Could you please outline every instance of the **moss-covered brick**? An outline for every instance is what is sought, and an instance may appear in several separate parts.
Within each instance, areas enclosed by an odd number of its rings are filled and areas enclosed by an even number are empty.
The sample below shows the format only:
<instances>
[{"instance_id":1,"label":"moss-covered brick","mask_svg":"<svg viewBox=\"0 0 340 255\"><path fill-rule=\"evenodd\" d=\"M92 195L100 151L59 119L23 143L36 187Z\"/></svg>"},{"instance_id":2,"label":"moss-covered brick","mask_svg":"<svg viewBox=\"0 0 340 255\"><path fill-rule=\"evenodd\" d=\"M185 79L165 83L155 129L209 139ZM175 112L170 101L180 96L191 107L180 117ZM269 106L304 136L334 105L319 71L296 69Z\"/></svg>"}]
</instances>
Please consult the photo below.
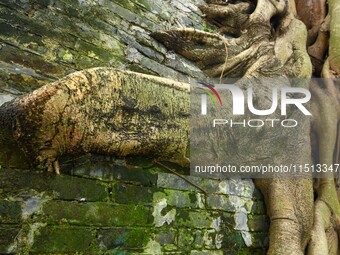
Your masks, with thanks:
<instances>
[{"instance_id":1,"label":"moss-covered brick","mask_svg":"<svg viewBox=\"0 0 340 255\"><path fill-rule=\"evenodd\" d=\"M265 255L267 254L265 249L260 249L248 248L236 248L231 246L227 248L222 249L223 253L223 254L232 255Z\"/></svg>"},{"instance_id":2,"label":"moss-covered brick","mask_svg":"<svg viewBox=\"0 0 340 255\"><path fill-rule=\"evenodd\" d=\"M264 232L268 231L269 225L269 220L267 216L265 215L249 215L248 218L248 226L250 231L257 231Z\"/></svg>"},{"instance_id":3,"label":"moss-covered brick","mask_svg":"<svg viewBox=\"0 0 340 255\"><path fill-rule=\"evenodd\" d=\"M160 200L161 199L165 198L167 201L167 205L182 208L188 207L189 208L195 208L198 206L196 196L194 192L184 191L165 189L154 193L153 195L154 199L155 202Z\"/></svg>"},{"instance_id":4,"label":"moss-covered brick","mask_svg":"<svg viewBox=\"0 0 340 255\"><path fill-rule=\"evenodd\" d=\"M21 212L21 206L20 202L15 201L11 201L5 200L0 199L0 223L18 223L20 222L22 210Z\"/></svg>"},{"instance_id":5,"label":"moss-covered brick","mask_svg":"<svg viewBox=\"0 0 340 255\"><path fill-rule=\"evenodd\" d=\"M221 195L210 194L207 198L207 202L208 208L222 210L230 212L235 212L236 208L235 207L230 199L230 197L226 195Z\"/></svg>"},{"instance_id":6,"label":"moss-covered brick","mask_svg":"<svg viewBox=\"0 0 340 255\"><path fill-rule=\"evenodd\" d=\"M234 228L236 224L235 220L235 216L234 213L222 212L224 213L216 212L215 212L214 216L216 217L214 218L220 217L221 221L221 225L223 229L234 229Z\"/></svg>"},{"instance_id":7,"label":"moss-covered brick","mask_svg":"<svg viewBox=\"0 0 340 255\"><path fill-rule=\"evenodd\" d=\"M78 41L75 46L75 49L82 55L84 55L101 61L104 63L110 63L111 60L117 58L121 58L123 57L123 53L121 51L121 55L118 55L119 51L115 52L110 52L109 50L84 41L78 40Z\"/></svg>"},{"instance_id":8,"label":"moss-covered brick","mask_svg":"<svg viewBox=\"0 0 340 255\"><path fill-rule=\"evenodd\" d=\"M266 249L252 249L246 248L248 249L241 249L236 252L238 253L230 254L231 255L235 255L233 254L238 255L265 255L266 253Z\"/></svg>"},{"instance_id":9,"label":"moss-covered brick","mask_svg":"<svg viewBox=\"0 0 340 255\"><path fill-rule=\"evenodd\" d=\"M254 232L256 233L251 233L252 243L251 247L256 248L260 248L264 249L268 247L269 243L268 234L267 232Z\"/></svg>"},{"instance_id":10,"label":"moss-covered brick","mask_svg":"<svg viewBox=\"0 0 340 255\"><path fill-rule=\"evenodd\" d=\"M54 226L47 226L40 229L35 233L33 245L31 249L32 252L52 253L65 253L86 252L89 254L94 254L91 244L95 243L95 232L91 229L82 227Z\"/></svg>"},{"instance_id":11,"label":"moss-covered brick","mask_svg":"<svg viewBox=\"0 0 340 255\"><path fill-rule=\"evenodd\" d=\"M152 219L150 208L146 206L138 205L113 205L101 202L93 203L83 203L60 201L50 201L44 204L43 211L45 220L50 223L61 223L65 222L70 224L88 226L103 226L107 227L118 226L144 226L151 225Z\"/></svg>"},{"instance_id":12,"label":"moss-covered brick","mask_svg":"<svg viewBox=\"0 0 340 255\"><path fill-rule=\"evenodd\" d=\"M178 209L177 212L176 217L175 224L180 227L199 228L209 228L212 226L213 222L213 218L210 212L209 211L201 210L194 210L196 211L190 210L186 210L182 209L182 210Z\"/></svg>"},{"instance_id":13,"label":"moss-covered brick","mask_svg":"<svg viewBox=\"0 0 340 255\"><path fill-rule=\"evenodd\" d=\"M187 251L191 250L192 249L191 245L192 246L195 240L194 233L190 230L192 229L179 229L178 238L178 246L180 250Z\"/></svg>"},{"instance_id":14,"label":"moss-covered brick","mask_svg":"<svg viewBox=\"0 0 340 255\"><path fill-rule=\"evenodd\" d=\"M149 238L149 231L151 230L140 228L130 228L132 229L124 228L109 228L111 229L98 230L98 241L102 248L111 250L119 247L124 249L127 248L140 248L146 245Z\"/></svg>"},{"instance_id":15,"label":"moss-covered brick","mask_svg":"<svg viewBox=\"0 0 340 255\"><path fill-rule=\"evenodd\" d=\"M250 212L252 208L253 204L253 200L249 198L245 198L233 195L225 195L209 194L207 198L207 202L208 208L213 209L221 210L229 212L233 212L242 210L244 212Z\"/></svg>"},{"instance_id":16,"label":"moss-covered brick","mask_svg":"<svg viewBox=\"0 0 340 255\"><path fill-rule=\"evenodd\" d=\"M10 250L10 246L14 243L15 238L18 234L20 230L19 226L17 227L10 226L6 227L4 226L0 226L0 254L5 254L9 253Z\"/></svg>"},{"instance_id":17,"label":"moss-covered brick","mask_svg":"<svg viewBox=\"0 0 340 255\"><path fill-rule=\"evenodd\" d=\"M114 185L113 190L112 198L114 202L122 204L152 204L153 199L153 195L156 190L155 188L151 187L147 187L139 186L123 183L118 183Z\"/></svg>"},{"instance_id":18,"label":"moss-covered brick","mask_svg":"<svg viewBox=\"0 0 340 255\"><path fill-rule=\"evenodd\" d=\"M67 73L64 67L57 64L46 61L43 57L32 53L28 51L18 51L18 49L10 45L7 44L1 48L1 59L5 62L9 62L17 64L31 68L42 74L51 76L52 77L61 77L66 75Z\"/></svg>"},{"instance_id":19,"label":"moss-covered brick","mask_svg":"<svg viewBox=\"0 0 340 255\"><path fill-rule=\"evenodd\" d=\"M158 175L157 186L170 189L184 190L197 191L199 190L194 186L185 180L175 175L167 173L159 173ZM201 178L198 179L193 181L193 183L200 185L200 182L196 182Z\"/></svg>"},{"instance_id":20,"label":"moss-covered brick","mask_svg":"<svg viewBox=\"0 0 340 255\"><path fill-rule=\"evenodd\" d=\"M163 229L157 233L155 235L155 242L157 242L161 247L163 251L176 251L177 249L177 241L178 239L177 230L170 228L168 229Z\"/></svg>"},{"instance_id":21,"label":"moss-covered brick","mask_svg":"<svg viewBox=\"0 0 340 255\"><path fill-rule=\"evenodd\" d=\"M106 186L101 184L95 180L64 175L57 176L53 173L28 171L10 169L0 168L0 183L3 189L7 194L16 195L24 190L33 190L37 192L43 192L48 195L53 196L59 199L70 200L79 200L81 199L87 201L102 201L108 199L108 194Z\"/></svg>"},{"instance_id":22,"label":"moss-covered brick","mask_svg":"<svg viewBox=\"0 0 340 255\"><path fill-rule=\"evenodd\" d=\"M243 239L242 235L240 231L236 231L232 229L231 229L224 232L222 246L224 248L232 248L229 246L233 246L234 249L238 250L242 248L245 248L246 246Z\"/></svg>"},{"instance_id":23,"label":"moss-covered brick","mask_svg":"<svg viewBox=\"0 0 340 255\"><path fill-rule=\"evenodd\" d=\"M190 252L190 255L222 255L224 254L222 250L194 250ZM226 254L228 254L227 252Z\"/></svg>"},{"instance_id":24,"label":"moss-covered brick","mask_svg":"<svg viewBox=\"0 0 340 255\"><path fill-rule=\"evenodd\" d=\"M107 255L137 255L141 254L141 251L139 251L126 250L120 247L116 248L112 250L108 250L100 254Z\"/></svg>"},{"instance_id":25,"label":"moss-covered brick","mask_svg":"<svg viewBox=\"0 0 340 255\"><path fill-rule=\"evenodd\" d=\"M260 215L266 214L266 210L265 205L263 201L259 200L260 201L254 201L254 202L251 209L252 214L262 214Z\"/></svg>"},{"instance_id":26,"label":"moss-covered brick","mask_svg":"<svg viewBox=\"0 0 340 255\"><path fill-rule=\"evenodd\" d=\"M159 243L160 245L169 244L175 244L176 240L177 231L174 229L166 229L159 231L155 236L155 241Z\"/></svg>"},{"instance_id":27,"label":"moss-covered brick","mask_svg":"<svg viewBox=\"0 0 340 255\"><path fill-rule=\"evenodd\" d=\"M90 157L81 158L83 161L83 163L77 163L73 166L67 166L67 173L71 173L78 176L96 178L101 180L108 181L116 180L138 184L146 186L151 186L157 184L157 174L152 171L152 169L145 169L132 165L126 166L120 165L112 160L101 157L90 156Z\"/></svg>"},{"instance_id":28,"label":"moss-covered brick","mask_svg":"<svg viewBox=\"0 0 340 255\"><path fill-rule=\"evenodd\" d=\"M55 177L53 181L50 181L49 186L50 189L57 193L57 198L67 200L75 200L98 201L103 201L108 199L108 192L106 186L94 180L69 176L65 175L62 175Z\"/></svg>"}]
</instances>

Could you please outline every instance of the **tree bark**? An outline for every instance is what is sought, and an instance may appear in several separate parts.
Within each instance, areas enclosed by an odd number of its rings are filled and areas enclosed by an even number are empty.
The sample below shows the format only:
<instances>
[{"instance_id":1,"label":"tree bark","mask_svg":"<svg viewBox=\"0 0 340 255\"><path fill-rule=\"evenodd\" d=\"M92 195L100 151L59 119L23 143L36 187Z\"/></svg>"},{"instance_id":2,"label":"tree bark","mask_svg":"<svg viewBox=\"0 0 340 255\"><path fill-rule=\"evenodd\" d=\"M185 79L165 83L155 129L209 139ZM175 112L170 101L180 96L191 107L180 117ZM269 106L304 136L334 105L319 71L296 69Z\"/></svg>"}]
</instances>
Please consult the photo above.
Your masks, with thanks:
<instances>
[{"instance_id":1,"label":"tree bark","mask_svg":"<svg viewBox=\"0 0 340 255\"><path fill-rule=\"evenodd\" d=\"M338 74L340 50L338 36L340 29L338 19L339 3L335 1L329 1L327 14L326 1L296 1L297 7L293 1L280 1L258 0L256 6L248 1L226 3L218 1L208 1L201 8L209 20L219 27L218 33L210 34L192 30L181 30L159 31L153 33L153 37L162 42L169 48L176 51L195 62L209 77L220 77L221 81L223 77L311 77L313 68L313 74L331 78ZM334 254L338 250L334 235L339 221L340 209L333 178L326 174L320 181L316 189L318 196L314 205L312 179L302 179L290 180L278 178L255 180L265 196L268 214L271 220L270 231L270 245L268 254L303 254L311 237L308 254ZM312 108L313 112L312 129L318 139L316 143L320 154L314 162L330 165L333 163L333 152L335 148L337 125L339 118L339 92L333 81L329 80L321 87L313 84L311 90L313 94ZM328 47L328 26L330 22L329 56L326 60ZM297 13L307 26L308 34L303 23L293 16ZM295 154L290 151L285 151L291 158ZM196 53L198 49L204 53L200 56ZM307 142L304 150L311 150ZM292 135L286 139L295 139ZM309 45L308 56L306 46Z\"/></svg>"},{"instance_id":2,"label":"tree bark","mask_svg":"<svg viewBox=\"0 0 340 255\"><path fill-rule=\"evenodd\" d=\"M88 152L121 156L147 154L152 155L188 166L188 162L185 157L189 136L189 85L157 77L107 68L95 68L74 73L58 81L43 87L22 98L18 98L1 106L0 113L1 138L7 142L13 141L12 146L16 146L21 149L28 160L38 166L59 172L58 161L60 155L67 154L83 154ZM7 158L7 164L15 164L11 158Z\"/></svg>"}]
</instances>

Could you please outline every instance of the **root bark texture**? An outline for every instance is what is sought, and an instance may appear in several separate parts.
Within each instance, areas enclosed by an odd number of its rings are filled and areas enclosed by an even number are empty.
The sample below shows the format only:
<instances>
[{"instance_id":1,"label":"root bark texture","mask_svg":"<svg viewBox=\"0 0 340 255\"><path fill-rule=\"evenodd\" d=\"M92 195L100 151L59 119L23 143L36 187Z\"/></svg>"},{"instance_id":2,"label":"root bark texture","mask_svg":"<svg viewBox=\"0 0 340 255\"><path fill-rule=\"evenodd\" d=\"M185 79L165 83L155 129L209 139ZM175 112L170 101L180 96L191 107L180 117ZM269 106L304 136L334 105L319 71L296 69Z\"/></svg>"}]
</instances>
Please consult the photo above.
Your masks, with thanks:
<instances>
[{"instance_id":1,"label":"root bark texture","mask_svg":"<svg viewBox=\"0 0 340 255\"><path fill-rule=\"evenodd\" d=\"M311 107L313 117L311 126L314 150L318 152L314 159L314 163L331 165L338 162L340 149L338 126L340 109L339 104L339 85L334 80L340 73L340 2L335 0L284 0L232 1L211 0L199 7L210 22L219 28L215 33L207 33L191 29L160 31L153 32L152 36L173 50L192 60L210 77L292 77L325 77L324 84L311 84L312 99ZM256 180L257 184L265 196L267 208L271 221L269 254L310 254L339 254L337 230L340 222L340 208L333 174L326 174L315 182L315 190L312 189L311 180ZM293 194L301 199L294 198L286 194ZM317 195L313 199L313 191Z\"/></svg>"}]
</instances>

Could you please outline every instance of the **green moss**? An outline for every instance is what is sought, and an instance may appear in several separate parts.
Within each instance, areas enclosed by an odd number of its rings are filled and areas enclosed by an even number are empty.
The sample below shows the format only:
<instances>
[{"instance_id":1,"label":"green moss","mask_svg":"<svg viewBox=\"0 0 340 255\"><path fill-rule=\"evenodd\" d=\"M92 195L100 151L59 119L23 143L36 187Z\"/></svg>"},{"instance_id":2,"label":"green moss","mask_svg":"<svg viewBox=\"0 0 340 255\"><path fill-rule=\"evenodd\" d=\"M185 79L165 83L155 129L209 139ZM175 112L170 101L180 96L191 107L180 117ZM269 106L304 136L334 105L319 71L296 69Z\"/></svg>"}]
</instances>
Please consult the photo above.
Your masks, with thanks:
<instances>
[{"instance_id":1,"label":"green moss","mask_svg":"<svg viewBox=\"0 0 340 255\"><path fill-rule=\"evenodd\" d=\"M225 244L229 244L234 246L235 249L239 249L245 247L245 242L244 244L243 238L241 234L241 232L230 229L232 230L226 231L226 233L224 235L223 241Z\"/></svg>"},{"instance_id":2,"label":"green moss","mask_svg":"<svg viewBox=\"0 0 340 255\"><path fill-rule=\"evenodd\" d=\"M36 252L47 252L45 253L54 252L62 253L67 252L89 252L94 248L91 248L91 243L95 241L95 232L91 229L80 227L79 228L73 227L64 227L48 226L39 230L39 231L34 238L34 243L32 247L31 251Z\"/></svg>"},{"instance_id":3,"label":"green moss","mask_svg":"<svg viewBox=\"0 0 340 255\"><path fill-rule=\"evenodd\" d=\"M117 203L126 204L151 204L153 200L153 194L156 190L154 188L138 186L134 185L117 183L114 187L114 191L112 197L113 201Z\"/></svg>"},{"instance_id":4,"label":"green moss","mask_svg":"<svg viewBox=\"0 0 340 255\"><path fill-rule=\"evenodd\" d=\"M245 249L241 249L237 251L237 254L240 255L265 255L266 253L266 251L265 250L261 250Z\"/></svg>"},{"instance_id":5,"label":"green moss","mask_svg":"<svg viewBox=\"0 0 340 255\"><path fill-rule=\"evenodd\" d=\"M103 203L99 202L95 203L79 203L59 201L50 201L45 204L43 210L46 221L50 223L65 223L88 226L104 226L108 227L117 226L144 226L151 225L151 215L150 210L148 207L140 205L111 205L107 203Z\"/></svg>"},{"instance_id":6,"label":"green moss","mask_svg":"<svg viewBox=\"0 0 340 255\"><path fill-rule=\"evenodd\" d=\"M216 32L212 27L205 22L203 22L202 30L206 32L207 32L211 33Z\"/></svg>"},{"instance_id":7,"label":"green moss","mask_svg":"<svg viewBox=\"0 0 340 255\"><path fill-rule=\"evenodd\" d=\"M20 221L21 217L21 205L19 202L13 201L4 200L0 200L0 223L17 223Z\"/></svg>"},{"instance_id":8,"label":"green moss","mask_svg":"<svg viewBox=\"0 0 340 255\"><path fill-rule=\"evenodd\" d=\"M146 245L148 240L149 232L147 229L138 229L130 228L132 229L124 228L113 228L111 229L99 230L99 241L106 249L110 250L120 248L126 249L127 248L140 248Z\"/></svg>"},{"instance_id":9,"label":"green moss","mask_svg":"<svg viewBox=\"0 0 340 255\"><path fill-rule=\"evenodd\" d=\"M10 247L14 242L15 238L18 234L20 230L19 226L12 226L8 227L0 227L0 253L3 254L8 254L8 250Z\"/></svg>"},{"instance_id":10,"label":"green moss","mask_svg":"<svg viewBox=\"0 0 340 255\"><path fill-rule=\"evenodd\" d=\"M195 228L210 228L213 221L213 219L211 215L208 211L200 210L195 211L183 210L178 210L178 214L176 215L176 219L175 224L176 222L177 226Z\"/></svg>"}]
</instances>

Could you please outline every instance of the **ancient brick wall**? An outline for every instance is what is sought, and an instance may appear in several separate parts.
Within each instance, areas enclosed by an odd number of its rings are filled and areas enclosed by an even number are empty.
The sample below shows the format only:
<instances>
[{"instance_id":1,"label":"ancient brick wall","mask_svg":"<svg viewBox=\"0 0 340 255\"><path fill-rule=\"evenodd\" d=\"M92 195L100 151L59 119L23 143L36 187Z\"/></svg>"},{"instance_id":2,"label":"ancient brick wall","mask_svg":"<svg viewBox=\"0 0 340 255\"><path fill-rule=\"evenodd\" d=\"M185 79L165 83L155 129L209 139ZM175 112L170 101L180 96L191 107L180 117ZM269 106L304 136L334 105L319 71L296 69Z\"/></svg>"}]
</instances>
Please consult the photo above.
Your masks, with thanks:
<instances>
[{"instance_id":1,"label":"ancient brick wall","mask_svg":"<svg viewBox=\"0 0 340 255\"><path fill-rule=\"evenodd\" d=\"M65 163L61 166L63 174L59 176L50 173L28 170L0 169L0 254L264 254L267 241L267 224L262 198L250 180L217 180L186 176L190 183L145 159L135 158L120 160L99 156L85 156L72 163ZM198 186L201 190L194 186L190 182Z\"/></svg>"}]
</instances>

